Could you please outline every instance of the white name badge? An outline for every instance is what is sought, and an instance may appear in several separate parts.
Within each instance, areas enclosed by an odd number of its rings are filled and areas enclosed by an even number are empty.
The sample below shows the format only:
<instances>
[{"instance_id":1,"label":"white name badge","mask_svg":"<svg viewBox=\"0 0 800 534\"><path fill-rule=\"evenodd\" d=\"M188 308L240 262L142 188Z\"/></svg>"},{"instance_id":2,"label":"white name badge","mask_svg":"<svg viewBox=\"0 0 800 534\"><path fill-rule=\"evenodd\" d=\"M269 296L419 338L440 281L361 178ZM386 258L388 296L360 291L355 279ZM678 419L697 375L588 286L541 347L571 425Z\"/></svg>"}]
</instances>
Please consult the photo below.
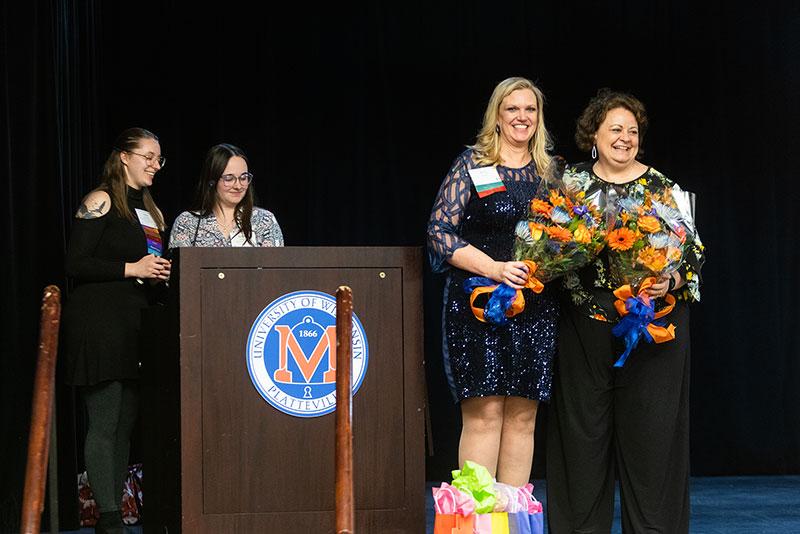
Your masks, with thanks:
<instances>
[{"instance_id":1,"label":"white name badge","mask_svg":"<svg viewBox=\"0 0 800 534\"><path fill-rule=\"evenodd\" d=\"M506 189L499 174L494 166L475 168L469 170L470 176L478 194L478 196L482 198L497 192L505 191Z\"/></svg>"},{"instance_id":2,"label":"white name badge","mask_svg":"<svg viewBox=\"0 0 800 534\"><path fill-rule=\"evenodd\" d=\"M157 228L157 224L151 215L148 211L136 208L135 211L141 225L150 227L151 228Z\"/></svg>"}]
</instances>

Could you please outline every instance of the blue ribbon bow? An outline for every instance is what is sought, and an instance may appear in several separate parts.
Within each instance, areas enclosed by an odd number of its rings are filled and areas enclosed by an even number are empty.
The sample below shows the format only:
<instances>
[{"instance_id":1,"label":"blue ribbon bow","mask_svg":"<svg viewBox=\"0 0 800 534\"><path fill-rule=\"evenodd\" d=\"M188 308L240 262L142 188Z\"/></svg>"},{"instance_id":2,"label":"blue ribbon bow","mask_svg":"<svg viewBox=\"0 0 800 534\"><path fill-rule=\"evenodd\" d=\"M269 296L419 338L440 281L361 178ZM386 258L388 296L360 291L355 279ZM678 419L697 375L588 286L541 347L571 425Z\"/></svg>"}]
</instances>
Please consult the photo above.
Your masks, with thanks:
<instances>
[{"instance_id":1,"label":"blue ribbon bow","mask_svg":"<svg viewBox=\"0 0 800 534\"><path fill-rule=\"evenodd\" d=\"M477 287L492 286L497 286L492 292L484 308L484 319L491 324L499 325L503 325L508 322L508 318L505 314L512 304L515 299L517 290L509 286L504 283L498 284L492 280L484 277L472 277L463 282L463 289L467 294L471 294Z\"/></svg>"},{"instance_id":2,"label":"blue ribbon bow","mask_svg":"<svg viewBox=\"0 0 800 534\"><path fill-rule=\"evenodd\" d=\"M638 344L642 337L649 343L653 343L653 339L646 327L653 322L655 314L654 305L652 299L648 305L639 297L631 297L626 299L625 304L628 314L623 317L618 324L613 327L612 332L615 336L624 338L626 349L614 364L614 367L619 368L623 366L630 353Z\"/></svg>"}]
</instances>

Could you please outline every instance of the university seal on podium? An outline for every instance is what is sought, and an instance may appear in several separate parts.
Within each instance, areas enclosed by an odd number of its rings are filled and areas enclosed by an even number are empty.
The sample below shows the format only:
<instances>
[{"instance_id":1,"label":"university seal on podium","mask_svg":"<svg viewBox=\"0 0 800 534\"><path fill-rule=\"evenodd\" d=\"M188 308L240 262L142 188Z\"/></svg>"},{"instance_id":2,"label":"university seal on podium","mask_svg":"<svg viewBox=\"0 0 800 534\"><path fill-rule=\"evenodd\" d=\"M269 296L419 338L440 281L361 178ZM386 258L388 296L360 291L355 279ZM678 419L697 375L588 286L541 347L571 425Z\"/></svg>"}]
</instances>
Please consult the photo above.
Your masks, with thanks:
<instances>
[{"instance_id":1,"label":"university seal on podium","mask_svg":"<svg viewBox=\"0 0 800 534\"><path fill-rule=\"evenodd\" d=\"M335 324L336 302L333 296L321 292L308 290L286 294L273 301L259 314L251 327L246 346L247 367L254 387L267 402L282 412L299 417L317 417L334 411L336 403L336 331ZM362 325L354 312L352 320L352 355L353 395L357 392L366 374L368 363L368 342Z\"/></svg>"}]
</instances>

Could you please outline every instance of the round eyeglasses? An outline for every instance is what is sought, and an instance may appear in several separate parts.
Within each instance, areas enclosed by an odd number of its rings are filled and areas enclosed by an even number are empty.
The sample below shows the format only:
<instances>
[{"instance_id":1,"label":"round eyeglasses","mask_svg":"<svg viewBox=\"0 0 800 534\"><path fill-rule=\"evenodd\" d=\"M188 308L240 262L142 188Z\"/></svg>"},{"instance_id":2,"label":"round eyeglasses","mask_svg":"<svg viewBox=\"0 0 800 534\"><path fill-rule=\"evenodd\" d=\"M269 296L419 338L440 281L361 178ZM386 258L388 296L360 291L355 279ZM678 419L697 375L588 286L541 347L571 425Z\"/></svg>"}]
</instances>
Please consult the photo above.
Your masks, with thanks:
<instances>
[{"instance_id":1,"label":"round eyeglasses","mask_svg":"<svg viewBox=\"0 0 800 534\"><path fill-rule=\"evenodd\" d=\"M157 162L162 169L165 165L167 159L163 156L156 156L153 154L143 154L135 152L128 150L124 151L144 158L147 160L148 164L153 165Z\"/></svg>"},{"instance_id":2,"label":"round eyeglasses","mask_svg":"<svg viewBox=\"0 0 800 534\"><path fill-rule=\"evenodd\" d=\"M220 177L220 181L222 182L225 187L232 187L235 182L239 181L245 186L249 186L255 176L251 172L246 172L237 177L232 174L225 174Z\"/></svg>"}]
</instances>

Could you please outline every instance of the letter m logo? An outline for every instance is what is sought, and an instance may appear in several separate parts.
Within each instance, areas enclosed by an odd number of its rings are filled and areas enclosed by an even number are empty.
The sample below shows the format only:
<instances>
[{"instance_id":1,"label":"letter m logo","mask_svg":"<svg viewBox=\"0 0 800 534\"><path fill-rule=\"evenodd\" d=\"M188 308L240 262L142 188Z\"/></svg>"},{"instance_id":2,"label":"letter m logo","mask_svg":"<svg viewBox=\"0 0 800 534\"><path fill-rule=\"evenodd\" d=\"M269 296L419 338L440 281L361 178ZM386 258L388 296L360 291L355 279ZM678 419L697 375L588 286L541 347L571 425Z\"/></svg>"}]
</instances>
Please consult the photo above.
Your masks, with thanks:
<instances>
[{"instance_id":1,"label":"letter m logo","mask_svg":"<svg viewBox=\"0 0 800 534\"><path fill-rule=\"evenodd\" d=\"M305 383L309 383L317 370L327 350L328 352L328 367L323 376L323 383L330 383L335 382L336 374L336 325L328 326L325 330L325 335L321 336L313 350L311 355L307 356L298 342L289 326L276 324L275 328L279 334L279 367L274 373L274 381L284 383L297 383L293 378L293 372L288 369L289 356L293 359L299 369Z\"/></svg>"}]
</instances>

